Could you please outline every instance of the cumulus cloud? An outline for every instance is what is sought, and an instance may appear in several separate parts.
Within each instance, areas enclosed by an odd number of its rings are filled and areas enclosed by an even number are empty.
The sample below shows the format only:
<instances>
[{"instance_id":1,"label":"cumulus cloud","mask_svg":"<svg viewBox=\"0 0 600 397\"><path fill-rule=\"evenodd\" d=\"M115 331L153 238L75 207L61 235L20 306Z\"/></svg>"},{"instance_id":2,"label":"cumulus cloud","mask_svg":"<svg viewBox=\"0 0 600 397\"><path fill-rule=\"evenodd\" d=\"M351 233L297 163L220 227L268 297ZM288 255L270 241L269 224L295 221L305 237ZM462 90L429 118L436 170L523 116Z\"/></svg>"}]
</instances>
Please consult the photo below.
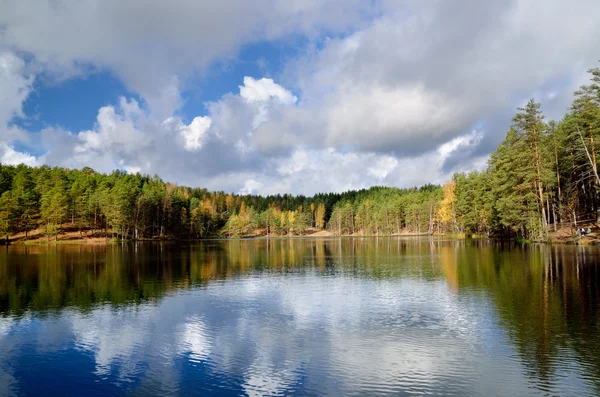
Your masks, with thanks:
<instances>
[{"instance_id":1,"label":"cumulus cloud","mask_svg":"<svg viewBox=\"0 0 600 397\"><path fill-rule=\"evenodd\" d=\"M600 25L585 22L600 19L600 10L593 0L580 0L577 7L565 0L552 1L496 0L492 2L445 0L439 2L308 0L293 2L228 0L213 5L179 0L168 4L153 1L141 3L107 2L97 8L90 0L76 3L36 2L7 2L0 17L0 47L11 49L0 56L0 88L12 95L0 97L0 161L56 164L74 167L91 166L105 172L115 167L159 175L175 182L243 193L304 193L360 188L379 183L404 187L444 181L454 172L484 167L486 158L504 136L515 107L534 94L546 106L551 117L559 117L570 101L572 89L585 80L585 69L595 64L600 43ZM96 124L86 131L69 131L53 126L41 132L44 155L38 158L17 151L14 141L28 139L22 130L10 125L32 88L34 74L69 76L88 69L109 69L143 100L125 99L99 110ZM286 61L283 71L274 78L245 76L238 92L224 93L220 99L206 103L206 113L184 116L180 112L191 76L203 78L213 63L230 61L244 44L284 39L293 35L309 38L306 50ZM14 53L27 54L28 63Z\"/></svg>"},{"instance_id":2,"label":"cumulus cloud","mask_svg":"<svg viewBox=\"0 0 600 397\"><path fill-rule=\"evenodd\" d=\"M42 131L42 140L48 152L42 157L42 161L47 163L72 167L80 167L88 165L104 170L112 169L120 165L129 166L143 165L147 167L155 137L150 136L151 131L146 132L141 129L152 126L148 119L146 114L135 100L129 100L122 97L117 108L110 106L102 107L98 113L96 127L92 130L83 131L76 133L51 128Z\"/></svg>"},{"instance_id":3,"label":"cumulus cloud","mask_svg":"<svg viewBox=\"0 0 600 397\"><path fill-rule=\"evenodd\" d=\"M20 58L10 52L0 52L0 89L2 93L0 97L0 122L4 127L14 116L23 116L22 109L22 104L31 91L34 78L33 76L25 76L25 62Z\"/></svg>"},{"instance_id":4,"label":"cumulus cloud","mask_svg":"<svg viewBox=\"0 0 600 397\"><path fill-rule=\"evenodd\" d=\"M341 192L351 189L367 188L376 185L400 186L407 187L419 186L425 183L443 183L451 178L454 172L465 172L475 169L484 169L488 155L474 156L468 164L452 162L456 157L460 157L473 144L471 134L457 138L460 144L444 145L433 151L414 157L404 158L376 153L344 152L332 148L326 149L296 149L289 156L274 158L260 171L231 175L227 179L234 184L250 182L259 186L256 191L266 194L276 194L282 192L300 192L308 195L322 192ZM210 179L205 184L216 189L220 182L216 180Z\"/></svg>"},{"instance_id":5,"label":"cumulus cloud","mask_svg":"<svg viewBox=\"0 0 600 397\"><path fill-rule=\"evenodd\" d=\"M258 156L252 140L253 129L267 119L272 111L285 106L293 106L295 98L291 93L270 79L257 80L247 77L238 94L227 94L219 101L208 105L208 115L195 117L188 125L179 116L171 116L162 120L139 104L136 100L121 97L117 106L105 106L99 110L95 127L90 130L75 132L49 128L42 131L42 142L47 151L39 160L45 163L73 167L91 166L101 171L109 171L117 167L132 171L140 171L153 174L157 173L169 180L182 181L182 175L187 175L186 184L200 185L209 181L222 179L223 174L250 169L257 172L267 159ZM263 185L246 181L229 189L254 191Z\"/></svg>"},{"instance_id":6,"label":"cumulus cloud","mask_svg":"<svg viewBox=\"0 0 600 397\"><path fill-rule=\"evenodd\" d=\"M11 143L16 140L28 141L28 137L26 132L15 126L10 123L16 117L24 117L22 109L23 103L28 96L30 94L35 76L27 72L25 62L20 58L11 52L0 52L0 159L0 163L9 164L14 164L25 163L33 166L36 162L36 158L28 154L17 151Z\"/></svg>"},{"instance_id":7,"label":"cumulus cloud","mask_svg":"<svg viewBox=\"0 0 600 397\"><path fill-rule=\"evenodd\" d=\"M203 138L206 134L211 125L211 119L208 117L195 117L193 121L189 125L185 125L179 121L179 126L177 127L180 131L185 141L184 148L190 151L198 150L202 148L203 142ZM172 118L166 121L168 123Z\"/></svg>"},{"instance_id":8,"label":"cumulus cloud","mask_svg":"<svg viewBox=\"0 0 600 397\"><path fill-rule=\"evenodd\" d=\"M475 124L484 122L497 111L515 106L521 100L535 94L538 87L546 82L581 72L596 62L600 28L591 24L580 24L580 20L590 20L590 13L600 18L600 12L593 1L581 1L576 8L566 1L540 2L523 1L467 2L450 0L424 5L410 2L408 16L392 9L367 28L346 37L330 41L322 50L309 53L292 67L289 82L297 81L305 102L316 103L310 112L323 114L326 134L324 138L326 145L340 147L347 145L365 151L392 152L406 156L425 152L471 130ZM509 120L502 119L503 125L486 125L495 143L501 138ZM555 26L570 26L563 36ZM552 99L542 95L537 100L545 101Z\"/></svg>"},{"instance_id":9,"label":"cumulus cloud","mask_svg":"<svg viewBox=\"0 0 600 397\"><path fill-rule=\"evenodd\" d=\"M37 159L29 154L17 151L11 146L6 143L0 142L0 163L5 164L13 165L24 164L31 166L37 165Z\"/></svg>"},{"instance_id":10,"label":"cumulus cloud","mask_svg":"<svg viewBox=\"0 0 600 397\"><path fill-rule=\"evenodd\" d=\"M297 98L290 93L290 92L274 82L272 79L263 78L259 80L255 80L254 78L246 76L244 79L244 85L240 86L240 96L250 103L262 102L266 102L274 98L283 104L291 104L296 102Z\"/></svg>"}]
</instances>

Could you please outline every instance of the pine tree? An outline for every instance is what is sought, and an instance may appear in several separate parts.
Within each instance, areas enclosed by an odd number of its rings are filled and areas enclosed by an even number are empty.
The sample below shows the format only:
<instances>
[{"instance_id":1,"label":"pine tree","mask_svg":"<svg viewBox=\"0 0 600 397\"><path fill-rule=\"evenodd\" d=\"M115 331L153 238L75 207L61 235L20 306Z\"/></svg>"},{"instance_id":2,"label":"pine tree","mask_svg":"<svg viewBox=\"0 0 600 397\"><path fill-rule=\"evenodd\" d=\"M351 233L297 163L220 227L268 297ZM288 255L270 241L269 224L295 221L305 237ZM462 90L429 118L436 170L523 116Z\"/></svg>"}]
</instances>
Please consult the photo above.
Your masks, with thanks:
<instances>
[{"instance_id":1,"label":"pine tree","mask_svg":"<svg viewBox=\"0 0 600 397\"><path fill-rule=\"evenodd\" d=\"M20 167L13 181L13 186L12 190L14 197L17 201L18 224L25 232L25 239L27 239L29 229L31 229L34 225L33 217L36 211L38 205L37 200L37 196L35 190L35 185L29 169L25 167Z\"/></svg>"},{"instance_id":2,"label":"pine tree","mask_svg":"<svg viewBox=\"0 0 600 397\"><path fill-rule=\"evenodd\" d=\"M4 236L6 240L6 244L10 243L9 242L9 236L12 231L15 230L15 222L17 218L18 210L18 204L15 196L11 190L3 192L0 198L0 236Z\"/></svg>"},{"instance_id":3,"label":"pine tree","mask_svg":"<svg viewBox=\"0 0 600 397\"><path fill-rule=\"evenodd\" d=\"M544 118L540 104L531 99L525 107L518 108L519 112L513 119L513 127L518 137L524 141L526 145L523 148L528 150L533 170L524 169L532 174L525 176L532 181L532 187L535 191L539 202L540 212L543 228L547 226L546 206L544 192L544 179L543 175L545 166L542 144L545 127L543 120Z\"/></svg>"},{"instance_id":4,"label":"pine tree","mask_svg":"<svg viewBox=\"0 0 600 397\"><path fill-rule=\"evenodd\" d=\"M541 225L535 227L532 218L539 218L537 208L538 197L534 188L535 170L531 165L531 157L527 142L519 135L515 129L511 129L504 140L490 158L490 163L493 193L496 198L494 208L497 213L500 225L512 232L525 237L540 237L532 234L541 230Z\"/></svg>"},{"instance_id":5,"label":"pine tree","mask_svg":"<svg viewBox=\"0 0 600 397\"><path fill-rule=\"evenodd\" d=\"M51 189L42 196L41 203L41 214L42 220L46 226L46 231L48 240L50 236L53 233L56 241L58 238L59 226L64 222L68 214L68 198L63 179L58 179L53 188Z\"/></svg>"}]
</instances>

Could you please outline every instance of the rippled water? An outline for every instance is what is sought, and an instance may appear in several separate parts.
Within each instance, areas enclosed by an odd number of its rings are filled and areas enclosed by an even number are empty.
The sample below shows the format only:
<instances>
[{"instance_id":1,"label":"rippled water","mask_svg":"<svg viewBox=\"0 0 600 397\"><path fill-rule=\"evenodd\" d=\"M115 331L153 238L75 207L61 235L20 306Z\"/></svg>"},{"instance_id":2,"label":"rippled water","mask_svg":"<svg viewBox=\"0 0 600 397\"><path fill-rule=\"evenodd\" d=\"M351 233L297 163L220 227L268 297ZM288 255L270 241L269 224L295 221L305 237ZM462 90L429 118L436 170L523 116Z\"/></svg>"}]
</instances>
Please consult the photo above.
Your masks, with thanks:
<instances>
[{"instance_id":1,"label":"rippled water","mask_svg":"<svg viewBox=\"0 0 600 397\"><path fill-rule=\"evenodd\" d=\"M600 249L587 247L501 245L497 243L385 238L214 241L195 244L137 244L102 246L16 247L0 250L0 395L250 395L457 395L559 395L580 396L600 394L600 310L599 276Z\"/></svg>"}]
</instances>

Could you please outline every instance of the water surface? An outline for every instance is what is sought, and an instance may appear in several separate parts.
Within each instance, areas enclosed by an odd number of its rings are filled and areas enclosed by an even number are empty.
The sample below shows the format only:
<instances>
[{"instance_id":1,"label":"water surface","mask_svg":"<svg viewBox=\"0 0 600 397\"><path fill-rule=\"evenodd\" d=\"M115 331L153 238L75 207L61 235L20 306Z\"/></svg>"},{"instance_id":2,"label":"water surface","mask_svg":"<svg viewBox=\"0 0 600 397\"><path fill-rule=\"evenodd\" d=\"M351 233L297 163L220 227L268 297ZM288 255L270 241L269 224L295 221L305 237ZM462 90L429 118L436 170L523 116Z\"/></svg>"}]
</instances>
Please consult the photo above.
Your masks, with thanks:
<instances>
[{"instance_id":1,"label":"water surface","mask_svg":"<svg viewBox=\"0 0 600 397\"><path fill-rule=\"evenodd\" d=\"M454 241L433 239L365 238L317 239L211 241L191 244L132 244L100 246L37 246L0 248L0 395L215 395L220 396L257 395L425 395L600 395L599 249L594 247L505 245L487 241Z\"/></svg>"}]
</instances>

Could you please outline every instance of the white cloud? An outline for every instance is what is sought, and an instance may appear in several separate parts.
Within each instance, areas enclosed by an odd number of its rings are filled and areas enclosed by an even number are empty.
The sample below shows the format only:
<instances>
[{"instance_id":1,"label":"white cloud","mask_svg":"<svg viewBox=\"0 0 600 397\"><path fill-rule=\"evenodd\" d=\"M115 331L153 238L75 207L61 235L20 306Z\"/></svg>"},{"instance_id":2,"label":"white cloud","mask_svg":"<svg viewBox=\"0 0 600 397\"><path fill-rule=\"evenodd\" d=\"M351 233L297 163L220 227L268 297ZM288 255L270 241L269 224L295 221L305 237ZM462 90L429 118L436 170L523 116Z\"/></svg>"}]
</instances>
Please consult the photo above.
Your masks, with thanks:
<instances>
[{"instance_id":1,"label":"white cloud","mask_svg":"<svg viewBox=\"0 0 600 397\"><path fill-rule=\"evenodd\" d=\"M341 89L326 101L326 115L328 123L326 143L333 146L350 145L363 150L380 150L384 148L394 148L400 151L404 149L409 153L419 150L418 146L423 146L421 142L436 142L456 132L461 126L457 121L457 116L463 112L461 103L452 98L421 87L408 87L396 89L375 86L355 88ZM427 144L426 149L432 149Z\"/></svg>"},{"instance_id":2,"label":"white cloud","mask_svg":"<svg viewBox=\"0 0 600 397\"><path fill-rule=\"evenodd\" d=\"M451 154L462 148L469 146L476 146L480 142L484 135L479 131L473 130L470 134L462 135L455 138L441 145L438 149L438 153L442 156L446 158Z\"/></svg>"},{"instance_id":3,"label":"white cloud","mask_svg":"<svg viewBox=\"0 0 600 397\"><path fill-rule=\"evenodd\" d=\"M208 117L195 117L190 125L186 126L182 124L180 128L182 134L185 140L185 149L192 151L201 149L203 144L203 138L207 132L211 125L211 119Z\"/></svg>"},{"instance_id":4,"label":"white cloud","mask_svg":"<svg viewBox=\"0 0 600 397\"><path fill-rule=\"evenodd\" d=\"M379 180L383 180L386 176L398 166L398 161L396 158L389 156L385 156L376 160L374 165L368 168L368 174L373 176Z\"/></svg>"},{"instance_id":5,"label":"white cloud","mask_svg":"<svg viewBox=\"0 0 600 397\"><path fill-rule=\"evenodd\" d=\"M42 131L44 146L48 151L40 160L46 163L71 167L91 166L101 171L109 171L115 167L137 172L157 173L169 180L181 181L181 175L186 175L188 184L201 185L208 176L218 178L223 173L250 165L255 166L257 158L252 140L253 125L258 117L268 119L271 112L283 106L291 106L294 101L289 92L269 79L256 80L245 78L247 85L240 86L240 95L227 94L219 101L208 105L208 116L197 116L187 125L177 116L171 116L163 120L142 107L136 100L121 97L117 106L106 106L99 109L95 128L87 131L73 132L50 128ZM234 191L243 189L258 189L263 185L254 183L233 187Z\"/></svg>"},{"instance_id":6,"label":"white cloud","mask_svg":"<svg viewBox=\"0 0 600 397\"><path fill-rule=\"evenodd\" d=\"M288 161L283 162L277 169L279 174L283 176L288 176L299 172L303 170L307 166L309 166L308 162L309 160L309 155L306 151L302 150L294 151L291 157Z\"/></svg>"},{"instance_id":7,"label":"white cloud","mask_svg":"<svg viewBox=\"0 0 600 397\"><path fill-rule=\"evenodd\" d=\"M1 129L6 129L7 125L12 118L16 116L23 116L22 105L25 100L31 91L34 79L33 75L26 76L25 63L22 59L10 52L0 52L0 92L3 92L0 96L0 131L3 135L7 133L5 130L3 133Z\"/></svg>"},{"instance_id":8,"label":"white cloud","mask_svg":"<svg viewBox=\"0 0 600 397\"><path fill-rule=\"evenodd\" d=\"M239 194L247 195L252 194L259 191L263 187L262 183L256 181L256 180L252 179L248 179L244 184L244 186L239 192Z\"/></svg>"},{"instance_id":9,"label":"white cloud","mask_svg":"<svg viewBox=\"0 0 600 397\"><path fill-rule=\"evenodd\" d=\"M415 157L403 158L374 153L344 152L332 148L326 149L315 149L301 148L294 150L290 156L274 158L263 168L257 171L248 171L239 175L228 175L226 179L234 185L251 179L261 185L257 191L263 194L275 194L283 192L294 192L309 195L321 192L340 192L352 189L367 188L374 185L381 185L409 187L421 185L425 182L436 183L443 183L452 177L453 172L469 171L474 168L480 169L486 165L487 155L473 157L473 161L468 164L454 165L446 167L447 162L471 149L474 143L470 134L455 139L459 142L442 147ZM211 178L206 180L205 185L216 190L221 180Z\"/></svg>"},{"instance_id":10,"label":"white cloud","mask_svg":"<svg viewBox=\"0 0 600 397\"><path fill-rule=\"evenodd\" d=\"M276 84L272 79L264 78L257 80L251 77L246 76L244 79L244 85L240 86L240 96L250 103L259 102L267 102L272 99L274 99L282 103L287 105L295 103L297 101L297 97L293 96L291 92Z\"/></svg>"},{"instance_id":11,"label":"white cloud","mask_svg":"<svg viewBox=\"0 0 600 397\"><path fill-rule=\"evenodd\" d=\"M27 141L28 137L27 133L21 129L9 123L16 117L24 117L22 107L24 102L31 92L35 76L27 73L25 61L10 52L0 52L0 163L7 164L15 164L24 163L30 165L36 165L36 158L26 153L22 153L15 149L13 142L16 140Z\"/></svg>"},{"instance_id":12,"label":"white cloud","mask_svg":"<svg viewBox=\"0 0 600 397\"><path fill-rule=\"evenodd\" d=\"M589 20L589 12L600 17L600 11L592 1L582 1L575 9L567 1L553 1L549 8L547 2L511 1L480 2L470 1L466 4L450 0L436 3L435 7L411 3L412 17L403 17L396 13L385 14L368 28L342 39L332 40L319 51L309 54L292 68L289 81L299 81L304 101L317 103L310 110L310 115L323 114L327 133L323 141L330 146L352 145L355 150L389 152L412 155L428 151L468 131L478 122L483 122L491 113L506 109L514 109L514 98L528 98L543 82L564 77L595 63L600 39L600 27L589 24L581 25L578 20ZM490 131L503 135L511 119L503 119L503 126L488 126ZM570 26L566 35L557 34L556 25ZM590 40L577 40L582 36L594 38ZM541 16L535 12L541 9L546 10Z\"/></svg>"},{"instance_id":13,"label":"white cloud","mask_svg":"<svg viewBox=\"0 0 600 397\"><path fill-rule=\"evenodd\" d=\"M17 151L11 146L5 143L0 142L0 163L4 164L13 165L17 165L22 163L30 166L34 166L38 164L36 158L28 154Z\"/></svg>"}]
</instances>

